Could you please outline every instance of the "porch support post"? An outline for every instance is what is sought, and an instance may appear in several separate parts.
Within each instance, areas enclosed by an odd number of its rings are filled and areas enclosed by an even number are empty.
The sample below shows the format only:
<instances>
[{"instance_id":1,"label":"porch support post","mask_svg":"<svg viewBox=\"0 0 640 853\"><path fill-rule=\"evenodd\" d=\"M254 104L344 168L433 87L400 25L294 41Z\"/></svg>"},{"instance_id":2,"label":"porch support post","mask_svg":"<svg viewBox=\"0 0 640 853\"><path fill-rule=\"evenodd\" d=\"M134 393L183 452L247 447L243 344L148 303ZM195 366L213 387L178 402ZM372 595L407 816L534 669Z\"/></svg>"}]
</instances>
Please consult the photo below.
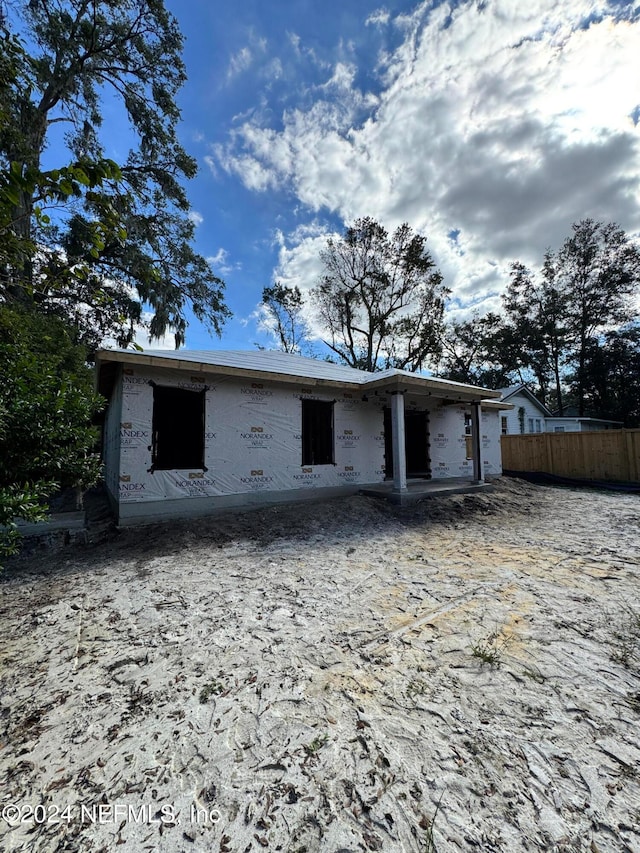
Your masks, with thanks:
<instances>
[{"instance_id":1,"label":"porch support post","mask_svg":"<svg viewBox=\"0 0 640 853\"><path fill-rule=\"evenodd\" d=\"M481 412L481 402L471 402L471 422L472 444L473 478L475 483L482 483L484 480L484 471L482 455Z\"/></svg>"},{"instance_id":2,"label":"porch support post","mask_svg":"<svg viewBox=\"0 0 640 853\"><path fill-rule=\"evenodd\" d=\"M393 449L393 492L407 492L406 469L405 432L404 401L404 395L400 392L395 392L391 398L392 434Z\"/></svg>"}]
</instances>

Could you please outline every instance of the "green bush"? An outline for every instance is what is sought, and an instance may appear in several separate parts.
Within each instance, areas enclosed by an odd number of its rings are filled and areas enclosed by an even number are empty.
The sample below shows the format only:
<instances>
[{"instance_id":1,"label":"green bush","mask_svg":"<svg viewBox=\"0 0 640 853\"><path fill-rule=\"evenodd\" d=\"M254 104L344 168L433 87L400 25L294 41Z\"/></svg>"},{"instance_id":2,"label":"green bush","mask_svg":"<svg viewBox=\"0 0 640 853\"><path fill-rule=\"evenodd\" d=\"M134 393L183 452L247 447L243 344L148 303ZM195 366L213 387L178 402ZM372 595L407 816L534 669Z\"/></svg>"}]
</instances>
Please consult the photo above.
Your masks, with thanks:
<instances>
[{"instance_id":1,"label":"green bush","mask_svg":"<svg viewBox=\"0 0 640 853\"><path fill-rule=\"evenodd\" d=\"M62 321L27 308L0 304L0 557L17 552L19 541L15 519L38 520L46 514L48 497L57 490L72 486L86 487L96 482L100 473L99 456L94 452L98 436L92 420L104 402L94 393L91 370L86 363L84 349L74 343L70 332Z\"/></svg>"}]
</instances>

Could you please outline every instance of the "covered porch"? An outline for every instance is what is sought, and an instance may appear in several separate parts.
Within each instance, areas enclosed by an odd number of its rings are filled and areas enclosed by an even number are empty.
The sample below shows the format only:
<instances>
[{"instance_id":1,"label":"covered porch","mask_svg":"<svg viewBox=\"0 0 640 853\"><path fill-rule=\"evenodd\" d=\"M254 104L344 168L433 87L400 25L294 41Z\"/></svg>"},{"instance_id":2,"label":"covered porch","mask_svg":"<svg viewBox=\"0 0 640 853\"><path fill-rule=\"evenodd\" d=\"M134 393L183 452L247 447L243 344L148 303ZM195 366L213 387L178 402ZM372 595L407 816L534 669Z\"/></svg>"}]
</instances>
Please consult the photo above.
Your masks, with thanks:
<instances>
[{"instance_id":1,"label":"covered porch","mask_svg":"<svg viewBox=\"0 0 640 853\"><path fill-rule=\"evenodd\" d=\"M466 384L394 371L389 375L382 374L367 384L367 394L383 395L387 402L384 423L386 481L378 486L366 488L365 494L386 498L395 503L403 504L441 495L486 488L483 454L482 415L483 408L494 408L500 393ZM463 425L451 429L450 418L445 427L440 415L438 429L450 434L445 438L442 432L437 433L436 441L449 441L451 450L458 446L461 452L455 467L438 467L432 472L431 455L431 418L434 412L461 411L466 412Z\"/></svg>"}]
</instances>

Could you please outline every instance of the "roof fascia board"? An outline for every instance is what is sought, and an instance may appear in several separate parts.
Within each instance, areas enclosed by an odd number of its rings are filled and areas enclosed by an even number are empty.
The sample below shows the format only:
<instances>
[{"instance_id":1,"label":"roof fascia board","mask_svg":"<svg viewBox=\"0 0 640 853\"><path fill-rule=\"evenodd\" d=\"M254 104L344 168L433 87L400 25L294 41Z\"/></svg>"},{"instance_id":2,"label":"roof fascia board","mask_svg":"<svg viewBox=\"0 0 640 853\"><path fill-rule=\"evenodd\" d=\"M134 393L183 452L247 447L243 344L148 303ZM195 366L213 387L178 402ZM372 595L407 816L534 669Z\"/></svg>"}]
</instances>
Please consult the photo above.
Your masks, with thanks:
<instances>
[{"instance_id":1,"label":"roof fascia board","mask_svg":"<svg viewBox=\"0 0 640 853\"><path fill-rule=\"evenodd\" d=\"M602 419L586 417L568 416L551 416L549 420L560 420L580 422L602 423L619 424L623 424L625 421L619 421L607 419Z\"/></svg>"}]
</instances>

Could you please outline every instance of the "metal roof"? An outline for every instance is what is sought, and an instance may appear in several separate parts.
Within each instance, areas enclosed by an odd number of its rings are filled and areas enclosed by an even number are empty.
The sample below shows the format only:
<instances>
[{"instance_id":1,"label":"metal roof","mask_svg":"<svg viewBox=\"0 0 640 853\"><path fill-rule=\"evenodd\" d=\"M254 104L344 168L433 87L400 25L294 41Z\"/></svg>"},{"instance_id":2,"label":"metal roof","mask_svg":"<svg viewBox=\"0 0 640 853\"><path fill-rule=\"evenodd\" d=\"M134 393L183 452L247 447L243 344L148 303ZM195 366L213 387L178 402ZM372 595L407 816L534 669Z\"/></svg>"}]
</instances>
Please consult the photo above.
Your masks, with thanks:
<instances>
[{"instance_id":1,"label":"metal roof","mask_svg":"<svg viewBox=\"0 0 640 853\"><path fill-rule=\"evenodd\" d=\"M601 423L618 424L622 425L624 421L589 417L567 416L554 415L547 419L553 421L562 420L566 421L583 422Z\"/></svg>"},{"instance_id":2,"label":"metal roof","mask_svg":"<svg viewBox=\"0 0 640 853\"><path fill-rule=\"evenodd\" d=\"M501 394L503 399L505 399L509 396L526 387L523 383L511 386L497 389Z\"/></svg>"},{"instance_id":3,"label":"metal roof","mask_svg":"<svg viewBox=\"0 0 640 853\"><path fill-rule=\"evenodd\" d=\"M179 369L197 370L204 372L237 375L246 374L263 378L276 377L284 381L304 379L314 384L324 384L343 385L376 389L423 391L447 398L472 399L498 398L500 393L466 384L393 369L372 373L321 360L276 351L204 350L151 350L137 351L122 349L104 349L97 352L98 367L108 362L113 362Z\"/></svg>"},{"instance_id":4,"label":"metal roof","mask_svg":"<svg viewBox=\"0 0 640 853\"><path fill-rule=\"evenodd\" d=\"M370 373L320 360L277 351L257 350L253 351L233 350L145 350L139 353L131 350L118 349L107 351L120 353L125 361L132 355L146 356L154 359L177 360L209 366L235 368L250 371L260 371L309 378L320 378L329 380L355 382L363 381L370 377ZM101 351L98 356L103 356L106 351Z\"/></svg>"}]
</instances>

